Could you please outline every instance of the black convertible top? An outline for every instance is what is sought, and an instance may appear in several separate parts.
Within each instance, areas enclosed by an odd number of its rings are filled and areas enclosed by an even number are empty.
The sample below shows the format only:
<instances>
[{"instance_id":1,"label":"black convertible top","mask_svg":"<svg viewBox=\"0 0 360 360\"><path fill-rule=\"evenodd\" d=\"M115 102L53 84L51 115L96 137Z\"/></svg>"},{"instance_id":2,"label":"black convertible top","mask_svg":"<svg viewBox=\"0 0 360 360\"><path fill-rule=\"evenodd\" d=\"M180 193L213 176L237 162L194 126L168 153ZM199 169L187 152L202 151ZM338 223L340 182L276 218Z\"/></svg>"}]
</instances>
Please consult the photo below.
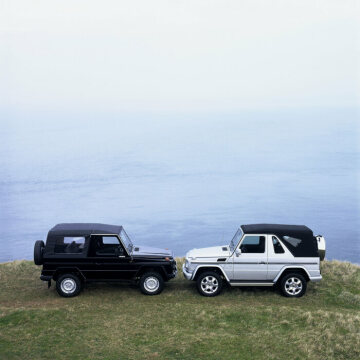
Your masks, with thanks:
<instances>
[{"instance_id":1,"label":"black convertible top","mask_svg":"<svg viewBox=\"0 0 360 360\"><path fill-rule=\"evenodd\" d=\"M261 233L278 235L283 236L283 235L290 236L298 236L302 237L313 236L313 231L306 226L302 225L293 225L271 224L252 224L248 225L242 225L241 228L245 234L259 234Z\"/></svg>"},{"instance_id":2,"label":"black convertible top","mask_svg":"<svg viewBox=\"0 0 360 360\"><path fill-rule=\"evenodd\" d=\"M63 223L55 225L49 232L50 236L54 235L54 236L58 235L67 236L67 235L71 236L80 235L84 236L94 234L118 234L122 231L122 226L116 225L112 225L96 223Z\"/></svg>"},{"instance_id":3,"label":"black convertible top","mask_svg":"<svg viewBox=\"0 0 360 360\"><path fill-rule=\"evenodd\" d=\"M292 254L297 257L319 257L317 243L316 239L313 234L313 231L306 226L302 225L293 225L271 224L251 224L249 225L242 225L241 228L244 234L264 234L275 235L281 239L287 247Z\"/></svg>"}]
</instances>

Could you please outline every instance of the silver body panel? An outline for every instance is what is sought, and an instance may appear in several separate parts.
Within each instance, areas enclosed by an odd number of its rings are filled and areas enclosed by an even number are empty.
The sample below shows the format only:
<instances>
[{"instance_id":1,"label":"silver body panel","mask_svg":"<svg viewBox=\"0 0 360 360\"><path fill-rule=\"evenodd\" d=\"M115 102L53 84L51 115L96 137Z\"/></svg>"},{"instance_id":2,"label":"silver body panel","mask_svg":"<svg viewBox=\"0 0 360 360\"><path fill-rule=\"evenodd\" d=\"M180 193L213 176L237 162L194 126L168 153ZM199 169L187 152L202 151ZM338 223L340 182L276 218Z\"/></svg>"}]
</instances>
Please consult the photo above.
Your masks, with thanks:
<instances>
[{"instance_id":1,"label":"silver body panel","mask_svg":"<svg viewBox=\"0 0 360 360\"><path fill-rule=\"evenodd\" d=\"M241 239L232 253L227 245L223 246L191 250L186 255L186 261L183 267L183 273L186 279L193 281L199 268L216 268L220 270L231 286L273 286L286 269L303 269L307 274L311 281L319 281L323 278L320 273L320 257L294 257L284 244L275 235L269 234L255 234L265 237L265 249L264 253L239 253L239 249L243 240L247 237L246 233ZM273 243L274 235L284 250L284 253L275 253Z\"/></svg>"}]
</instances>

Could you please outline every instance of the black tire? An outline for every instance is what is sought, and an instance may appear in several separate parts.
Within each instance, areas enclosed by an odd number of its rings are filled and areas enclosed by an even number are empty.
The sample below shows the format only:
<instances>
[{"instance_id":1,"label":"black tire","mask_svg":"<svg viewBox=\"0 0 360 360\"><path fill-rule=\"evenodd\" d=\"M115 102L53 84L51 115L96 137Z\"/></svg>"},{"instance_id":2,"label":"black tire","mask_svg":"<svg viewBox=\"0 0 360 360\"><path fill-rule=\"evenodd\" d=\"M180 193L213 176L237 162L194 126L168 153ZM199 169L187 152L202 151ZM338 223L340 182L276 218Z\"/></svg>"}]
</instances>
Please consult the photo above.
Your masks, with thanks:
<instances>
[{"instance_id":1,"label":"black tire","mask_svg":"<svg viewBox=\"0 0 360 360\"><path fill-rule=\"evenodd\" d=\"M35 242L34 249L34 263L37 265L42 265L43 263L43 253L45 245L43 241L42 240L38 240Z\"/></svg>"},{"instance_id":2,"label":"black tire","mask_svg":"<svg viewBox=\"0 0 360 360\"><path fill-rule=\"evenodd\" d=\"M77 296L80 292L82 288L82 284L81 281L77 275L69 273L71 274L64 274L59 276L56 282L56 289L59 295L63 297L72 297Z\"/></svg>"},{"instance_id":3,"label":"black tire","mask_svg":"<svg viewBox=\"0 0 360 360\"><path fill-rule=\"evenodd\" d=\"M197 279L197 288L200 294L207 297L212 297L217 296L221 292L223 285L223 281L220 275L217 273L213 271L209 271L207 272L201 273Z\"/></svg>"},{"instance_id":4,"label":"black tire","mask_svg":"<svg viewBox=\"0 0 360 360\"><path fill-rule=\"evenodd\" d=\"M280 287L283 295L287 297L300 297L304 295L306 291L307 287L307 282L303 275L302 275L298 273L290 273L281 278Z\"/></svg>"},{"instance_id":5,"label":"black tire","mask_svg":"<svg viewBox=\"0 0 360 360\"><path fill-rule=\"evenodd\" d=\"M157 272L148 272L143 274L140 278L139 285L141 292L146 295L155 295L159 294L163 291L164 285L164 281L162 276Z\"/></svg>"}]
</instances>

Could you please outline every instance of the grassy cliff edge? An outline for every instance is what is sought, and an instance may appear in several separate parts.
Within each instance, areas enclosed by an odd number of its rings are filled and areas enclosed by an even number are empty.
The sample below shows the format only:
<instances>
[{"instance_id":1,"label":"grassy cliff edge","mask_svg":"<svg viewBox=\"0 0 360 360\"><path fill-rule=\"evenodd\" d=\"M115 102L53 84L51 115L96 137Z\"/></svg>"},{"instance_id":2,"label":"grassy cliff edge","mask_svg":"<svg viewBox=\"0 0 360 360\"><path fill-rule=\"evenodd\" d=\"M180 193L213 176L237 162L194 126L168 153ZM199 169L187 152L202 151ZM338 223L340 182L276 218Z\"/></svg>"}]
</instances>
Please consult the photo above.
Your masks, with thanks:
<instances>
[{"instance_id":1,"label":"grassy cliff edge","mask_svg":"<svg viewBox=\"0 0 360 360\"><path fill-rule=\"evenodd\" d=\"M283 298L278 291L266 288L225 288L220 296L213 298L204 298L198 294L194 283L185 280L180 271L183 259L178 259L179 273L177 278L168 282L163 293L157 296L143 296L137 287L118 284L89 284L78 297L67 299L57 296L54 285L48 291L47 284L39 280L40 268L29 261L18 261L0 264L0 359L9 359L206 359L360 359L360 267L351 263L335 261L322 261L323 280L319 283L309 283L307 294L299 299Z\"/></svg>"}]
</instances>

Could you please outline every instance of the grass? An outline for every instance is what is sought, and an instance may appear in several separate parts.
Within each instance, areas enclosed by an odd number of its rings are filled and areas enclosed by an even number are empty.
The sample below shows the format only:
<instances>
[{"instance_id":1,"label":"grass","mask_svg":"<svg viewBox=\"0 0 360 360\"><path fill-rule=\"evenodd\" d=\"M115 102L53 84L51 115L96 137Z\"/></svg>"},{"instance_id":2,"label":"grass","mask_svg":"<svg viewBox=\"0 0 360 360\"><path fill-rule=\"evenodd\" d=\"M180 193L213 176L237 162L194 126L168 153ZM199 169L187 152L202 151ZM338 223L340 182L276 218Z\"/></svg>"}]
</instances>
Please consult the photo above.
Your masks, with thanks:
<instances>
[{"instance_id":1,"label":"grass","mask_svg":"<svg viewBox=\"0 0 360 360\"><path fill-rule=\"evenodd\" d=\"M205 298L198 294L194 283L185 280L180 271L177 278L167 283L164 292L157 296L143 296L135 286L115 284L89 284L78 297L67 299L58 296L53 285L48 291L47 284L39 280L40 268L27 261L17 261L0 265L0 359L166 359L360 359L360 267L346 262L326 261L322 263L323 282L309 284L307 294L301 299L286 299L273 289L249 288L227 288L219 297ZM183 260L179 259L179 270Z\"/></svg>"}]
</instances>

